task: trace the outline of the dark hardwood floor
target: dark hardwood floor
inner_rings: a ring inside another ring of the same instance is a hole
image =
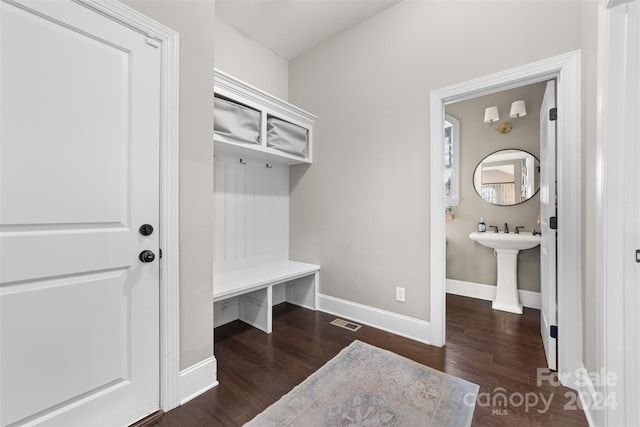
[[[215,329],[215,353],[218,364],[218,386],[184,405],[169,412],[151,426],[159,427],[220,426],[240,426],[265,409],[319,368],[355,339],[386,349],[436,369],[478,384],[480,392],[473,419],[473,426],[579,426],[588,424],[581,409],[574,408],[575,396],[571,390],[546,381],[537,386],[537,368],[544,368],[546,364],[539,331],[539,310],[525,309],[524,315],[519,315],[492,310],[490,302],[450,295],[447,299],[447,346],[437,348],[366,326],[355,333],[329,324],[336,316],[308,310],[284,303],[274,308],[273,333],[268,335],[239,321]],[[508,406],[502,406],[499,396],[506,396]]]

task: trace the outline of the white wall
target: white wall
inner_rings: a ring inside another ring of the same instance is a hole
[[[269,49],[250,38],[229,24],[220,17],[216,17],[215,24],[215,67],[266,92],[284,100],[288,100],[288,62]]]
[[[215,161],[215,255],[214,271],[215,275],[235,270],[248,268],[289,259],[289,167],[281,164],[273,164],[267,169],[264,162],[251,157],[241,164],[237,156],[224,153],[217,153]]]
[[[213,145],[212,141],[213,113],[214,17],[214,1],[165,1],[127,0],[126,4],[155,20],[178,32],[180,36],[180,124],[179,144],[180,166],[179,192],[180,208],[180,370],[213,356]],[[162,248],[167,254],[173,248]]]
[[[581,48],[581,2],[545,2],[431,1],[426,2],[401,2],[369,20],[291,61],[289,93],[291,102],[318,115],[315,131],[314,163],[312,167],[297,166],[292,169],[290,250],[292,258],[320,264],[322,268],[321,293],[424,320],[429,320],[429,91]],[[394,302],[395,286],[406,286],[406,303]]]

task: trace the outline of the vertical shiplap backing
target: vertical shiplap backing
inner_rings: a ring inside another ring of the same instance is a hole
[[[289,169],[287,165],[269,164],[263,161],[242,158],[224,153],[218,153],[215,158],[215,255],[214,270],[217,274],[288,259],[289,251]]]

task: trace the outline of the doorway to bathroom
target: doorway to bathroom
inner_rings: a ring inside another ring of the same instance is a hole
[[[566,54],[431,92],[430,122],[431,186],[431,303],[431,342],[436,345],[445,345],[445,329],[446,274],[445,205],[444,190],[442,183],[444,168],[443,162],[444,114],[446,105],[551,80],[557,81],[558,122],[556,122],[558,139],[557,161],[558,169],[558,203],[557,228],[563,231],[558,235],[558,279],[563,285],[558,292],[558,311],[557,328],[562,332],[562,338],[558,343],[558,372],[569,374],[580,366],[582,358],[581,326],[582,306],[575,301],[581,301],[581,184],[580,180],[581,166],[581,132],[580,51],[575,51]],[[562,376],[564,384],[575,388],[573,375]]]
[[[492,301],[492,309],[519,314],[528,309],[535,309],[541,326],[536,328],[541,335],[549,368],[556,369],[556,342],[549,332],[552,325],[556,325],[555,260],[555,230],[550,229],[548,218],[555,216],[555,121],[549,119],[549,111],[555,107],[555,80],[539,82],[446,105],[444,151],[445,169],[446,293]],[[504,240],[508,246],[520,245],[515,248],[475,241],[479,237]],[[492,112],[500,115],[484,122],[482,118]],[[487,230],[482,236],[470,235],[473,231]],[[541,239],[541,227],[545,230]]]

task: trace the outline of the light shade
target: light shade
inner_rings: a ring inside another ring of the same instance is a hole
[[[526,110],[525,101],[523,100],[519,100],[512,103],[509,117],[512,118],[524,117],[527,113]]]
[[[484,121],[485,125],[493,122],[497,122],[499,119],[498,109],[496,106],[492,106],[485,109]]]

